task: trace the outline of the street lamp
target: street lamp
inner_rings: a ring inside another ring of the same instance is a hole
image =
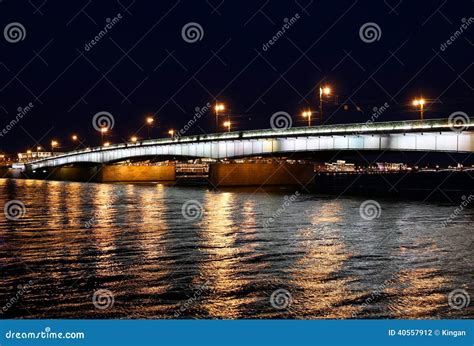
[[[131,138],[131,142],[136,143],[138,139],[136,136],[132,136]]]
[[[231,130],[231,122],[229,121],[225,121],[223,125],[225,126],[223,127],[227,127],[229,133]]]
[[[322,126],[323,122],[323,96],[328,96],[331,94],[331,90],[330,87],[321,85],[319,89],[319,101],[320,101],[319,105],[320,119],[320,123]]]
[[[76,142],[78,140],[78,136],[74,134],[74,135],[71,136],[72,141]]]
[[[312,113],[311,110],[306,110],[308,111],[303,111],[302,114],[303,117],[307,117],[308,119],[308,127],[312,126],[311,125],[311,117]]]
[[[150,139],[150,131],[151,127],[154,122],[154,118],[150,116],[146,118],[147,127],[148,135],[148,139]]]
[[[169,134],[171,138],[173,138],[175,131],[172,129],[171,128],[168,132],[168,134]]]
[[[101,138],[101,144],[103,143],[104,139],[104,135],[108,132],[108,128],[106,127],[102,127],[100,128]]]
[[[424,108],[425,100],[422,98],[418,99],[415,99],[413,102],[414,107],[415,106],[419,106],[420,112],[420,120],[423,121],[424,115]]]
[[[58,142],[56,140],[52,140],[51,143],[51,148],[53,154],[54,152],[54,148],[58,146]]]
[[[110,145],[110,143],[108,142],[106,142],[102,145],[105,147],[111,146]]]
[[[218,132],[218,120],[219,112],[226,110],[225,109],[225,105],[222,103],[218,103],[216,102],[214,109],[215,109],[216,119],[216,132]]]

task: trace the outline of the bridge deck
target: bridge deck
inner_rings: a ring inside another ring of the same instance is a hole
[[[268,129],[188,136],[176,138],[166,138],[140,141],[135,143],[121,143],[103,147],[89,148],[65,153],[51,157],[30,162],[29,166],[35,168],[60,165],[77,162],[94,162],[101,163],[141,156],[178,155],[194,157],[202,157],[221,158],[284,152],[326,150],[362,150],[366,149],[379,150],[413,150],[474,152],[474,133],[471,132],[473,124],[468,124],[463,127],[464,133],[457,132],[447,119],[432,119],[423,121],[400,121],[366,124],[368,123],[290,128],[279,130]],[[408,135],[417,135],[414,139]]]

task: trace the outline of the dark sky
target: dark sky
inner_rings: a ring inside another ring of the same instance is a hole
[[[227,103],[235,129],[268,128],[271,115],[279,110],[293,114],[293,126],[304,126],[300,111],[307,106],[317,109],[318,99],[315,89],[322,80],[331,85],[337,98],[330,97],[325,105],[325,123],[364,122],[372,116],[372,109],[388,103],[389,107],[377,120],[416,119],[418,114],[410,102],[421,93],[428,100],[426,117],[446,117],[456,110],[473,114],[473,23],[443,51],[439,48],[472,16],[473,1],[313,1],[309,0],[273,1],[134,1],[130,0],[108,1],[0,0],[0,125],[3,129],[17,115],[17,109],[32,103],[34,107],[9,131],[0,138],[0,150],[11,152],[48,144],[53,137],[61,143],[62,150],[72,149],[70,134],[76,133],[90,145],[98,144],[100,137],[92,125],[92,118],[97,112],[106,111],[113,115],[115,123],[110,140],[115,143],[128,138],[141,127],[147,114],[154,113],[158,124],[152,131],[154,137],[165,136],[169,128],[179,129],[192,117],[196,108],[218,99]],[[183,39],[182,28],[191,21],[203,27],[201,39],[190,44]],[[214,132],[214,116],[206,113],[187,133]],[[25,28],[23,40],[11,43],[5,37],[4,28],[11,23],[19,23]],[[374,23],[380,28],[378,40],[364,43],[358,30],[366,23]],[[118,13],[122,17],[90,50],[85,47]],[[299,17],[273,45],[264,50],[263,46],[281,29],[285,21]],[[146,129],[142,128],[138,135],[146,137]]]

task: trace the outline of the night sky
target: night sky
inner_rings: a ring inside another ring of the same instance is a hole
[[[41,145],[47,147],[52,138],[59,140],[63,151],[75,147],[69,138],[75,132],[89,145],[98,145],[101,137],[92,125],[92,117],[101,110],[113,114],[115,124],[109,139],[116,144],[135,134],[146,137],[145,116],[155,114],[156,124],[152,131],[153,138],[166,136],[169,128],[179,129],[193,117],[196,108],[218,100],[226,103],[235,130],[269,128],[271,114],[284,110],[293,116],[293,126],[305,126],[305,121],[299,114],[307,106],[317,109],[319,83],[328,83],[334,91],[334,97],[329,97],[325,105],[325,122],[329,124],[344,122],[366,122],[372,115],[374,106],[390,105],[377,121],[418,119],[418,112],[411,102],[414,97],[421,95],[427,99],[426,118],[447,118],[452,112],[461,111],[471,115],[473,110],[473,66],[474,22],[468,25],[473,12],[473,1],[313,1],[309,0],[285,1],[133,1],[129,0],[107,1],[0,0],[0,127],[5,128],[17,115],[19,107],[34,105],[16,125],[0,137],[0,150],[10,152],[21,151]],[[209,111],[189,130],[189,134],[214,132],[214,115]],[[5,36],[4,28],[11,23],[20,23],[24,28],[20,40]],[[197,23],[202,29],[197,40],[182,35],[182,29],[189,23]],[[367,23],[375,23],[379,29],[374,40],[360,35],[360,28]],[[116,21],[102,38],[87,50],[86,46],[115,17]],[[468,27],[444,49],[440,47],[464,24]],[[290,20],[289,28],[271,45],[263,47]]]

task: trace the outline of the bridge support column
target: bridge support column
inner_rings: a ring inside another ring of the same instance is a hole
[[[43,169],[39,169],[34,171],[25,171],[25,177],[33,179],[40,179],[66,181],[93,182],[135,182],[158,181],[175,181],[175,165],[151,166],[115,165],[105,165],[103,166],[71,167],[59,167]]]
[[[280,163],[276,162],[270,163],[218,163],[210,165],[209,182],[215,186],[260,186],[283,185],[307,185],[313,182],[314,175],[314,166],[311,164],[302,164],[296,163],[292,164],[285,162]]]

